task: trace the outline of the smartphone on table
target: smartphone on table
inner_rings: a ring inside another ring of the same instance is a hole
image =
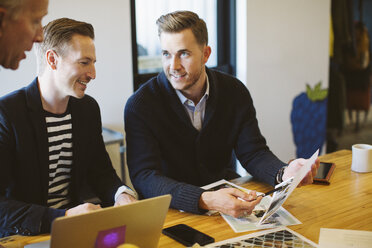
[[[320,162],[320,166],[319,167],[316,175],[314,178],[314,183],[330,184],[330,180],[331,176],[332,175],[335,168],[335,164],[334,163],[324,162]]]
[[[186,246],[191,246],[197,243],[202,246],[205,245],[209,244],[214,242],[214,238],[195,229],[187,225],[183,224],[179,224],[174,226],[173,226],[163,229],[162,233],[172,238],[177,241]]]

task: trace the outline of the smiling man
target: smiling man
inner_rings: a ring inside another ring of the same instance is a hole
[[[42,26],[41,22],[43,17],[47,14],[48,4],[48,0],[0,0],[0,65],[5,68],[9,68],[14,70],[18,68],[21,60],[26,58],[25,52],[31,50],[34,42],[41,42],[43,39]]]
[[[83,202],[86,185],[99,197],[103,205],[122,205],[135,201],[136,193],[121,182],[112,166],[103,141],[99,106],[93,98],[85,94],[85,90],[96,76],[95,65],[96,59],[93,26],[87,23],[63,18],[51,22],[44,27],[45,41],[37,45],[38,76],[30,85],[0,98],[0,237],[14,234],[33,235],[50,231],[52,221],[58,216],[81,214],[101,208],[101,206]]]
[[[128,100],[125,109],[125,124],[127,144],[127,160],[132,183],[141,196],[146,198],[166,194],[172,194],[171,207],[194,213],[204,213],[209,210],[216,210],[236,217],[249,214],[262,198],[256,197],[255,192],[248,194],[236,189],[226,188],[211,193],[199,187],[223,179],[231,179],[238,176],[233,169],[237,157],[244,168],[258,180],[274,185],[293,176],[303,164],[304,160],[298,159],[287,165],[279,160],[269,149],[264,138],[260,133],[252,100],[248,90],[241,82],[232,76],[209,69],[205,66],[211,53],[211,49],[208,45],[208,35],[205,22],[192,12],[186,11],[178,11],[161,16],[157,21],[162,53],[163,72],[148,81]],[[319,164],[318,160],[301,183],[301,185],[310,184]]]

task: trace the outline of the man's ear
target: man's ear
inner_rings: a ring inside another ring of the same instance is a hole
[[[53,70],[57,69],[58,58],[58,54],[53,50],[52,51],[51,49],[46,51],[46,60],[49,67]]]
[[[203,48],[203,52],[204,64],[206,64],[210,56],[211,52],[211,48],[210,46],[206,46]]]

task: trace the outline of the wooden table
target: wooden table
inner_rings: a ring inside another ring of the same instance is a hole
[[[286,201],[283,206],[287,210],[293,215],[300,220],[303,224],[288,227],[318,244],[320,228],[334,228],[372,231],[372,173],[356,173],[351,170],[351,150],[343,150],[337,152],[321,156],[320,159],[323,162],[332,162],[336,164],[336,167],[332,177],[330,185],[322,185],[314,184],[296,189]],[[216,242],[250,233],[251,232],[237,233],[234,232],[221,216],[201,216],[184,213],[171,209],[168,214],[165,223],[165,227],[183,223],[201,231],[215,238]],[[271,186],[253,180],[242,185],[249,189],[265,192],[271,189]],[[183,246],[165,235],[161,235],[159,247],[183,247]]]
[[[356,173],[351,170],[351,150],[343,150],[337,152],[321,156],[320,159],[323,162],[332,162],[336,164],[336,168],[332,177],[330,185],[319,185],[315,184],[299,188],[294,191],[284,204],[283,207],[300,220],[303,224],[288,227],[318,244],[320,228],[334,228],[372,231],[372,173]],[[221,216],[203,216],[180,212],[178,210],[170,209],[165,222],[165,227],[183,223],[201,231],[215,238],[216,242],[250,233],[251,232],[237,233],[234,232]],[[245,182],[243,186],[249,189],[265,192],[271,189],[271,186],[250,179],[249,182]],[[6,247],[21,247],[26,244],[45,239],[47,236],[38,236],[34,237],[22,237],[23,239]],[[161,235],[159,247],[184,247],[179,243],[164,235]]]

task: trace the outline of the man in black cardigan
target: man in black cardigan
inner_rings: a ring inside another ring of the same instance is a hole
[[[277,158],[269,149],[259,129],[251,97],[245,86],[234,77],[215,71],[207,69],[205,65],[211,52],[208,42],[206,23],[194,13],[187,11],[178,11],[160,17],[157,21],[162,53],[163,72],[151,79],[138,90],[128,101],[125,108],[125,125],[127,145],[127,160],[132,183],[139,194],[146,198],[164,194],[172,194],[171,207],[194,213],[203,213],[209,210],[216,210],[237,217],[243,214],[249,214],[262,198],[257,198],[255,193],[246,194],[239,190],[229,188],[211,192],[205,191],[199,187],[224,178],[231,179],[238,176],[233,170],[232,165],[237,157],[244,168],[257,179],[273,185],[293,176],[305,160],[297,159],[288,166]],[[318,160],[301,183],[302,186],[311,183],[319,165]]]
[[[69,19],[63,18],[50,22],[44,29],[45,40],[37,48],[39,72],[37,78],[28,86],[0,98],[0,237],[14,234],[33,235],[50,231],[52,221],[57,217],[85,213],[101,208],[101,206],[83,202],[86,185],[99,197],[103,205],[122,205],[135,201],[136,193],[123,184],[113,168],[103,142],[100,112],[98,104],[92,97],[84,94],[90,81],[96,77],[95,64],[94,30],[90,24]]]

